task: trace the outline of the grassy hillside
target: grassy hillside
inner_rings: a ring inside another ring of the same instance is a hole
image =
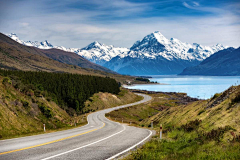
[[[102,92],[95,94],[85,102],[84,112],[100,110],[117,106],[125,104],[131,103],[142,100],[142,97],[138,96],[135,94],[125,89],[121,89],[121,91],[118,95],[114,95],[109,93],[102,93]]]
[[[63,73],[36,72],[31,72],[3,70],[0,69],[0,75],[7,77],[2,82],[10,81],[11,85],[18,89],[22,92],[26,94],[34,95],[39,96],[44,96],[50,100],[54,101],[63,108],[65,108],[69,113],[73,112],[69,109],[73,109],[77,114],[83,113],[84,103],[89,98],[95,93],[102,92],[106,92],[116,94],[120,93],[119,85],[116,80],[108,77],[101,77],[84,75]]]
[[[30,96],[23,94],[25,93],[20,92],[11,85],[6,83],[2,84],[3,77],[0,77],[0,94],[1,92],[0,99],[0,139],[3,139],[13,137],[17,137],[21,135],[25,135],[37,133],[43,133],[43,125],[45,122],[47,131],[62,128],[68,128],[73,125],[75,118],[79,125],[86,123],[86,119],[82,120],[82,116],[71,117],[68,113],[58,106],[52,101],[48,101],[43,97]]]
[[[154,127],[153,129],[157,131],[157,135],[149,142],[126,158],[124,159],[240,159],[240,103],[240,86],[233,86],[222,93],[216,94],[213,98],[206,100],[192,101],[182,94],[166,93],[153,93],[145,92],[153,97],[153,100],[147,104],[136,106],[115,111],[110,113],[111,118],[119,121],[123,118],[125,122],[132,122],[133,125],[150,128],[151,126],[151,121],[153,121]],[[164,140],[159,141],[159,127],[161,123],[163,126],[163,133]]]
[[[64,129],[68,129],[74,127],[74,122],[78,126],[80,126],[87,123],[86,120],[85,114],[79,115],[73,114],[76,112],[67,112],[59,106],[54,102],[43,96],[38,96],[29,92],[24,92],[17,89],[13,87],[10,80],[4,77],[0,76],[0,139],[3,139],[16,137],[36,134],[43,133],[43,124],[46,124],[46,133],[50,132]],[[115,95],[108,93],[98,93],[93,95],[90,100],[86,102],[85,106],[89,109],[85,112],[92,111],[98,109],[102,109],[106,107],[110,107],[115,106],[119,104],[124,104],[133,102],[139,100],[139,97],[132,93],[125,90],[122,90],[119,95]],[[117,97],[115,101],[109,97]],[[96,108],[96,106],[100,106],[100,108]],[[107,99],[101,98],[106,97]]]

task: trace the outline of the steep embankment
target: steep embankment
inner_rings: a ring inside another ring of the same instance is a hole
[[[57,105],[52,101],[48,101],[43,97],[38,97],[33,95],[28,96],[16,89],[10,84],[8,84],[12,82],[6,82],[6,79],[0,76],[0,91],[1,95],[0,100],[0,139],[4,138],[3,139],[22,135],[26,135],[41,132],[39,133],[43,133],[43,124],[46,124],[47,131],[60,128],[67,127],[71,126],[74,122],[74,118],[72,117],[65,111]],[[81,115],[75,118],[80,125],[87,122],[85,118],[83,122]],[[5,82],[2,83],[3,78]]]
[[[131,103],[142,100],[142,97],[138,96],[135,94],[125,89],[121,89],[120,93],[118,95],[114,95],[109,93],[102,93],[102,92],[95,94],[85,102],[85,105],[84,112],[100,110],[113,107],[122,105],[126,104]]]
[[[134,125],[145,127],[151,127],[151,122],[153,122],[154,128],[159,136],[159,127],[161,123],[163,126],[163,134],[164,140],[159,143],[158,136],[128,157],[125,159],[157,159],[161,158],[166,159],[239,159],[240,143],[240,86],[233,86],[221,93],[213,95],[215,96],[208,100],[204,100],[192,101],[183,95],[175,93],[162,93],[146,92],[154,98],[150,103],[129,108],[122,109],[118,111],[110,112],[110,117],[119,121],[123,118],[124,122],[130,122]]]
[[[77,116],[75,111],[68,106],[68,109],[61,107],[54,102],[48,97],[45,97],[40,94],[35,94],[33,90],[26,92],[20,89],[14,88],[10,79],[5,77],[0,76],[0,135],[0,139],[3,139],[28,135],[43,133],[43,124],[46,124],[46,131],[49,132],[55,131],[61,129],[66,129],[74,127],[74,122],[76,122],[77,127],[86,123],[86,114],[79,115]],[[135,102],[141,98],[132,93],[122,89],[118,95],[114,95],[109,93],[97,93],[92,96],[85,104],[86,108],[84,111],[86,113],[92,111],[115,106],[119,104],[125,104]]]

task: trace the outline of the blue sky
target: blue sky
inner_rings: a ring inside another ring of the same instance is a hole
[[[37,1],[33,0],[0,0],[0,32],[5,33],[16,33],[22,40],[35,40],[40,41],[47,40],[54,45],[61,45],[67,47],[73,47],[80,48],[85,46],[94,41],[98,41],[105,44],[123,47],[129,47],[137,40],[141,39],[148,34],[155,31],[159,31],[167,38],[174,37],[184,42],[193,43],[199,43],[205,45],[213,45],[219,43],[228,46],[232,46],[236,47],[240,46],[240,0],[146,0],[41,0]]]

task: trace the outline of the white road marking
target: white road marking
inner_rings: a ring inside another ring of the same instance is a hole
[[[125,130],[126,130],[126,127],[123,125],[122,125],[124,129],[116,133],[104,138],[89,144],[76,148],[62,153],[49,157],[43,159],[41,160],[46,160],[54,158],[68,153],[81,149],[86,147],[97,143],[112,137],[118,134],[119,134]]]
[[[111,157],[105,160],[110,160],[115,158],[130,150],[134,148],[142,143],[146,140],[152,135],[152,131],[149,130],[150,134],[145,138],[141,141],[127,149]]]

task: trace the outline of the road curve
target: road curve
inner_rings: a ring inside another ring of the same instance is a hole
[[[123,154],[139,145],[149,138],[152,134],[152,131],[135,127],[129,126],[108,120],[105,116],[105,114],[114,110],[139,104],[149,101],[151,98],[150,96],[143,94],[137,94],[144,97],[144,99],[140,101],[130,104],[120,106],[99,111],[91,114],[87,117],[88,121],[87,125],[77,128],[68,130],[45,134],[12,139],[4,140],[0,140],[0,160],[12,160],[16,159],[18,160],[29,159],[34,160],[63,159],[61,160],[70,159],[79,159],[84,160],[101,159],[113,159]]]

